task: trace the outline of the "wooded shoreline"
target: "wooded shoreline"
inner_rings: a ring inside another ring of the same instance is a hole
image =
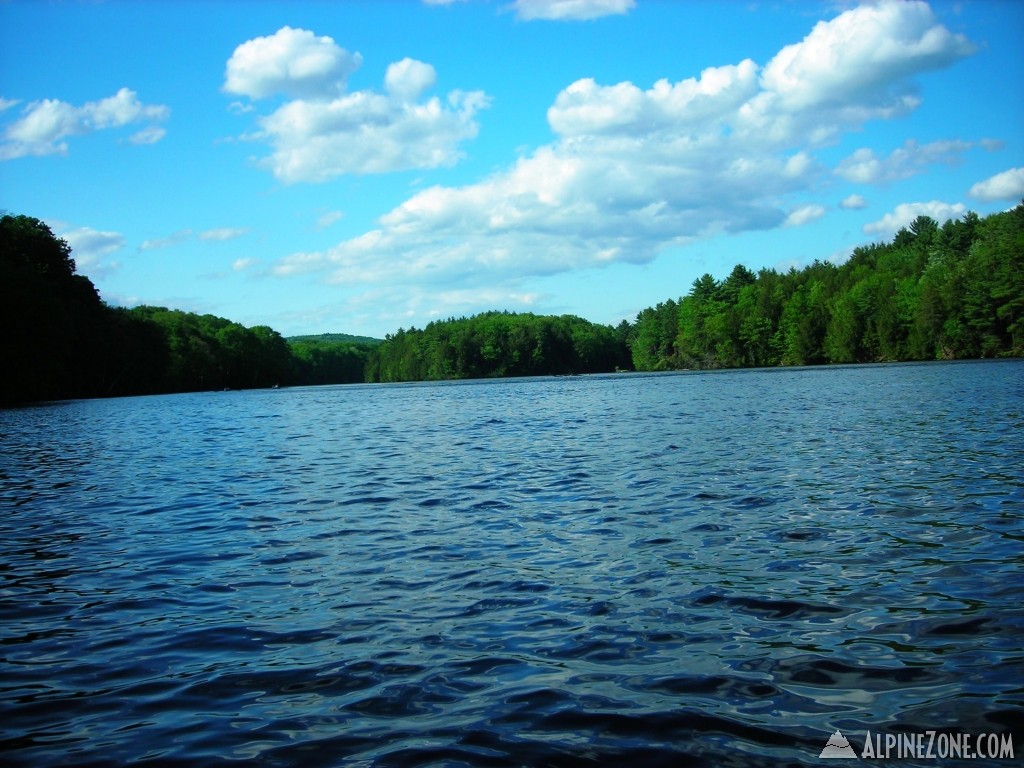
[[[618,370],[652,371],[1002,357],[1024,355],[1024,203],[1011,210],[982,218],[973,213],[941,224],[922,215],[888,242],[857,248],[841,266],[818,261],[798,271],[752,270],[738,264],[723,281],[707,273],[693,283],[687,295],[666,300],[611,328],[578,317],[496,312],[432,322],[423,329],[401,329],[381,340],[327,334],[286,339],[268,326],[245,327],[227,319],[159,307],[122,308],[105,305],[89,278],[78,274],[69,246],[38,219],[7,214],[0,219],[0,308],[7,373],[0,382],[0,405],[47,400],[312,384],[430,380],[610,372]]]

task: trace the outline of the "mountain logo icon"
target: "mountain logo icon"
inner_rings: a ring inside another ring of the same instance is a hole
[[[858,757],[848,741],[838,729],[829,738],[826,745],[820,753],[819,758],[849,759]]]

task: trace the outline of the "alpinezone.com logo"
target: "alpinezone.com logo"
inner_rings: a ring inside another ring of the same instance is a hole
[[[839,759],[848,758],[854,758],[858,757],[848,741],[838,729],[829,737],[828,741],[819,756],[821,758],[835,758]]]
[[[829,738],[818,757],[828,759],[854,759],[859,758],[871,759],[1014,759],[1013,736],[1008,733],[984,733],[978,734],[937,731],[927,731],[904,734],[867,732],[863,742],[863,748],[858,752],[848,738],[837,729]]]

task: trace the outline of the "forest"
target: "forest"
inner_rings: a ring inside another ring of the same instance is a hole
[[[268,326],[246,327],[220,317],[149,306],[127,309],[105,305],[90,280],[78,274],[69,246],[37,218],[7,215],[0,218],[0,316],[5,374],[0,380],[0,404],[71,398],[98,397],[312,384],[361,382],[375,340],[341,336],[303,337],[290,342]]]
[[[781,273],[765,268],[755,274],[740,264],[721,282],[707,273],[694,282],[688,295],[639,312],[628,338],[634,369],[660,370],[855,363],[890,361],[982,358],[1024,355],[1024,203],[1011,210],[981,218],[973,212],[942,225],[923,215],[897,233],[892,242],[855,248],[850,258],[840,266],[818,261],[802,269]]]
[[[247,327],[220,317],[151,306],[124,308],[106,305],[87,276],[79,275],[69,246],[38,219],[22,215],[0,216],[0,317],[6,374],[0,380],[0,405],[58,399],[297,385],[591,373],[633,369],[643,371],[1016,356],[1024,355],[1024,203],[1009,211],[981,217],[973,213],[941,224],[922,215],[888,242],[858,247],[841,266],[818,261],[800,270],[754,272],[739,264],[721,281],[707,273],[695,281],[686,296],[665,300],[613,328],[576,317],[493,312],[432,322],[423,329],[401,329],[382,340],[340,334],[285,338],[268,326]]]
[[[387,336],[371,357],[366,370],[366,381],[381,382],[545,375],[565,375],[614,371],[630,364],[625,334],[574,316],[543,316],[502,312],[489,312],[469,318],[452,319],[430,323],[424,330],[399,330],[396,334]]]

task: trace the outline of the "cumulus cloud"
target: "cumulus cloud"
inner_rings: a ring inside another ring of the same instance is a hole
[[[162,105],[147,105],[140,102],[136,93],[128,88],[122,88],[115,95],[77,107],[61,100],[46,99],[29,103],[23,110],[20,118],[3,129],[3,140],[0,144],[0,160],[29,156],[42,156],[68,153],[67,137],[120,127],[139,122],[158,122],[166,120],[170,114],[170,109]],[[163,129],[152,126],[135,135],[144,139],[133,143],[152,143],[163,137]]]
[[[445,103],[435,97],[424,102],[414,103],[364,90],[330,101],[292,101],[261,121],[262,137],[269,141],[274,151],[264,164],[283,182],[322,182],[343,174],[368,174],[420,168],[431,168],[454,165],[461,156],[457,145],[477,135],[476,112],[487,106],[488,100],[482,93],[451,92]]]
[[[459,144],[477,135],[476,113],[489,105],[489,98],[481,92],[450,91],[445,98],[424,95],[436,83],[436,72],[432,65],[408,57],[387,67],[382,92],[370,90],[346,92],[347,76],[361,64],[361,54],[350,54],[328,37],[318,37],[309,31],[284,27],[272,36],[253,39],[237,47],[227,65],[224,91],[259,99],[279,94],[289,99],[271,113],[258,118],[259,130],[248,135],[249,139],[268,142],[272,153],[261,162],[285,183],[325,181],[343,174],[363,174],[454,165],[461,156]]]
[[[743,130],[747,139],[785,142],[797,133],[813,144],[831,142],[844,130],[874,119],[890,119],[910,112],[921,103],[911,79],[916,73],[945,67],[974,52],[974,47],[964,36],[953,34],[937,22],[929,6],[923,2],[895,2],[891,0],[852,9],[832,20],[819,22],[802,42],[784,47],[765,67],[761,75],[762,92],[742,108]]]
[[[762,77],[765,88],[791,108],[802,109],[833,105],[844,109],[853,98],[858,109],[872,106],[885,107],[899,90],[900,79],[922,70],[939,68],[973,52],[973,46],[963,35],[955,35],[937,23],[929,6],[923,2],[884,2],[855,8],[828,22],[820,21],[802,42],[784,47],[766,67]]]
[[[557,95],[554,105],[548,110],[548,120],[553,130],[564,137],[614,135],[633,136],[668,132],[677,135],[685,135],[686,129],[709,133],[718,125],[735,115],[737,109],[757,92],[757,65],[748,59],[737,65],[705,69],[699,78],[689,78],[673,84],[666,79],[658,80],[651,89],[643,90],[628,81],[611,86],[600,86],[591,78],[576,81]]]
[[[969,191],[971,197],[984,201],[992,201],[1003,200],[1018,201],[1024,197],[1024,167],[1019,167],[1002,172],[973,185]]]
[[[423,91],[433,86],[436,80],[436,71],[431,65],[407,57],[388,66],[385,77],[385,86],[388,93],[404,101],[413,101],[418,98]]]
[[[813,155],[813,149],[872,120],[891,118],[913,108],[913,76],[948,64],[971,51],[970,43],[940,26],[924,3],[884,2],[851,10],[816,26],[802,42],[787,47],[763,67],[748,59],[676,81],[661,79],[646,89],[633,83],[603,84],[588,78],[570,84],[555,97],[546,115],[556,138],[479,182],[459,187],[434,186],[422,190],[380,218],[373,229],[322,251],[291,254],[272,267],[278,276],[319,271],[335,282],[369,284],[384,281],[441,288],[451,279],[482,290],[499,285],[508,292],[525,293],[522,282],[532,277],[618,262],[642,263],[675,246],[724,233],[800,225],[825,215],[823,206],[792,204],[797,194],[805,198],[833,174]],[[957,147],[950,143],[903,149],[916,159],[956,156]],[[847,208],[863,202],[847,198]]]
[[[801,226],[822,217],[827,210],[821,205],[807,205],[796,208],[788,215],[783,226],[792,227]]]
[[[277,94],[293,97],[329,96],[342,92],[348,76],[360,66],[363,57],[358,53],[351,53],[336,45],[333,39],[326,36],[318,37],[311,31],[285,26],[271,36],[254,38],[238,46],[226,64],[224,92],[260,99]]]
[[[953,164],[959,161],[962,154],[976,145],[972,143],[957,140],[951,141],[939,141],[919,146],[914,140],[908,140],[903,146],[895,150],[886,157],[880,157],[870,148],[861,148],[840,162],[836,170],[836,174],[849,181],[864,184],[885,184],[905,179],[923,172],[928,165],[938,163]]]
[[[864,225],[863,230],[866,234],[878,235],[885,239],[889,239],[903,227],[908,227],[918,216],[927,216],[942,224],[949,219],[959,219],[967,212],[965,206],[959,203],[951,204],[939,201],[922,202],[901,204],[881,219]]]
[[[867,201],[863,196],[856,194],[851,194],[845,198],[840,202],[839,207],[844,210],[859,210],[867,207]]]
[[[520,20],[550,20],[565,21],[590,20],[610,15],[618,15],[625,14],[635,6],[635,0],[516,0],[509,7],[514,10]]]

